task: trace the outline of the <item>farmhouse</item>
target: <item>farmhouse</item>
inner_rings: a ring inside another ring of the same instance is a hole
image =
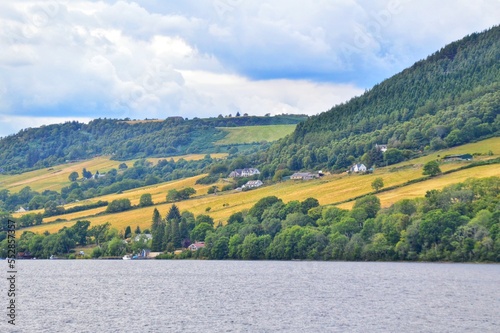
[[[146,241],[152,240],[152,234],[139,234],[135,236],[134,241],[137,242],[141,240],[141,238],[145,240]]]
[[[21,206],[18,210],[15,211],[15,213],[23,213],[27,211],[24,207]]]
[[[260,180],[251,180],[253,181],[249,181],[244,185],[241,187],[245,188],[254,188],[259,187],[263,185],[263,182]]]
[[[254,168],[245,168],[243,169],[236,169],[229,174],[229,176],[230,178],[247,177],[255,175],[260,175],[260,171],[258,169]]]
[[[289,179],[296,180],[309,180],[314,179],[319,177],[319,174],[315,174],[308,172],[297,172],[299,173],[295,173],[289,177],[291,178]]]
[[[365,172],[367,171],[366,165],[357,163],[352,166],[351,167],[349,171],[354,173]]]
[[[205,247],[205,243],[203,242],[196,242],[198,243],[194,243],[188,246],[188,249],[192,251],[197,251],[197,250]]]
[[[380,145],[376,144],[375,147],[378,151],[385,152],[386,152],[388,148],[387,145],[381,144],[383,145]]]

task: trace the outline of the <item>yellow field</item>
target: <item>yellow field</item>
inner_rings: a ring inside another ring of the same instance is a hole
[[[396,202],[403,199],[412,199],[425,196],[426,192],[431,189],[436,189],[440,190],[447,186],[465,181],[470,178],[482,178],[495,176],[500,178],[500,167],[497,165],[487,165],[459,171],[446,175],[439,176],[419,183],[413,184],[389,191],[378,194],[377,195],[381,202],[382,207],[389,207]],[[337,206],[344,209],[351,209],[355,202],[349,202]]]
[[[232,191],[215,195],[206,195],[209,185],[194,185],[195,181],[202,176],[170,182],[96,198],[88,201],[105,200],[109,201],[120,198],[129,198],[133,204],[137,204],[141,195],[145,193],[152,193],[154,203],[161,203],[155,206],[118,213],[86,218],[94,225],[109,222],[120,231],[129,225],[134,228],[138,225],[141,229],[150,228],[152,213],[156,206],[164,217],[171,205],[164,203],[166,194],[169,189],[181,189],[188,186],[194,187],[198,193],[191,199],[175,204],[182,210],[188,210],[195,214],[208,214],[214,218],[215,223],[224,223],[231,214],[250,208],[260,199],[266,196],[274,195],[286,202],[293,200],[303,200],[309,197],[314,197],[323,205],[332,204],[372,192],[371,184],[376,177],[382,177],[386,187],[402,184],[410,180],[422,177],[422,167],[425,162],[438,158],[437,155],[468,153],[486,153],[490,150],[498,154],[491,156],[482,156],[475,159],[497,157],[500,150],[500,138],[494,138],[485,141],[441,152],[414,160],[405,162],[385,168],[379,168],[371,175],[349,175],[345,173],[340,175],[328,175],[320,179],[308,181],[288,181],[263,187],[246,192],[238,192]],[[430,179],[420,183],[410,185],[391,191],[383,192],[378,195],[384,207],[404,198],[422,197],[428,189],[439,189],[454,183],[460,182],[472,177],[481,177],[500,176],[500,168],[497,164],[468,169]],[[64,226],[71,226],[79,218],[97,213],[106,208],[98,208],[93,210],[58,216],[43,220],[49,222],[59,219],[67,219],[72,221],[40,225],[28,229],[37,232],[56,232]],[[457,169],[468,162],[453,162],[440,165],[442,171]],[[351,208],[354,203],[350,202],[339,206],[343,208]],[[410,166],[395,172],[389,171],[400,166]],[[207,206],[212,209],[206,213]]]
[[[118,168],[118,165],[125,162],[128,166],[132,166],[136,160],[120,161],[111,161],[109,156],[102,156],[86,161],[64,164],[45,169],[36,170],[18,175],[0,175],[0,189],[8,189],[12,192],[17,192],[26,186],[30,186],[32,190],[40,192],[46,190],[60,191],[64,187],[70,184],[68,177],[74,171],[78,172],[80,177],[83,168],[85,168],[93,173],[97,171],[104,173],[114,168]],[[147,160],[155,164],[160,160],[173,158],[175,162],[182,158],[188,161],[193,160],[199,160],[204,158],[205,154],[192,154],[188,155],[164,158],[148,158]],[[227,153],[220,153],[218,154],[210,154],[213,159],[222,159],[227,157]]]

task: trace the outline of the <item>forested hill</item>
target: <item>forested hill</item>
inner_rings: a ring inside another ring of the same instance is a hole
[[[78,160],[91,158],[97,155],[113,155],[114,159],[121,160],[148,157],[165,157],[190,153],[209,153],[228,148],[215,146],[213,143],[223,138],[227,133],[216,127],[264,125],[297,124],[308,116],[288,115],[270,117],[242,116],[225,118],[221,117],[215,118],[186,120],[181,117],[172,117],[162,121],[129,121],[110,119],[96,119],[87,124],[75,122],[25,129],[16,134],[0,139],[0,173],[18,172],[46,167],[72,160]]]
[[[267,162],[286,163],[289,169],[296,170],[316,167],[336,169],[344,169],[351,163],[361,160],[371,165],[386,164],[382,156],[373,151],[375,144],[387,144],[389,148],[396,148],[389,153],[390,160],[394,155],[397,161],[416,151],[433,150],[459,145],[483,137],[498,135],[500,128],[500,37],[500,25],[481,33],[475,33],[450,44],[409,68],[375,86],[364,94],[314,117],[298,125],[294,133],[274,146],[267,155]]]

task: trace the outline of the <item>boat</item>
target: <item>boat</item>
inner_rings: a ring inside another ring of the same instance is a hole
[[[128,255],[124,255],[122,259],[125,260],[131,260],[132,259],[130,255],[126,254]]]

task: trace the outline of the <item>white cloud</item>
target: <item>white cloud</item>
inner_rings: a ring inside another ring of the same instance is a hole
[[[395,73],[444,45],[469,33],[487,28],[495,24],[500,16],[498,0],[483,0],[472,4],[467,1],[442,1],[378,0],[370,1],[342,0],[336,1],[316,0],[308,3],[280,0],[261,2],[233,0],[167,2],[155,0],[137,2],[115,1],[49,1],[4,2],[0,4],[0,114],[3,120],[23,116],[35,117],[37,123],[48,117],[94,118],[99,117],[165,117],[171,115],[190,117],[214,116],[239,111],[253,114],[278,113],[299,113],[316,114],[361,92],[363,88]],[[8,126],[2,123],[0,135],[9,134],[29,124],[13,120]]]

